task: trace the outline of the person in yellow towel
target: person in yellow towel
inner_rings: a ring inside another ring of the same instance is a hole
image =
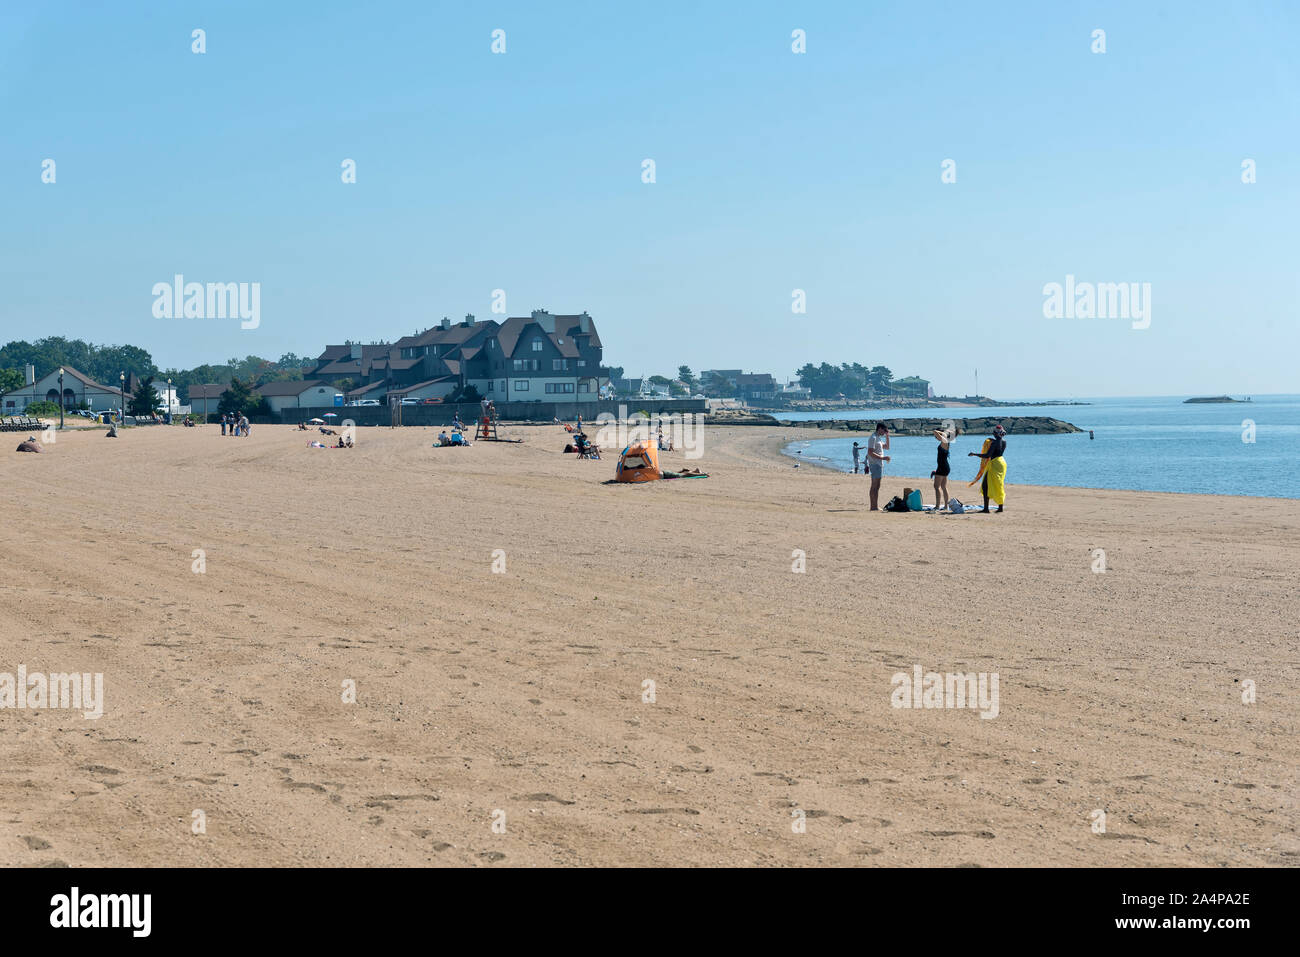
[[[1006,464],[1004,456],[1006,448],[1006,432],[1002,425],[998,423],[994,428],[992,438],[985,440],[981,451],[968,453],[968,456],[980,457],[981,461],[980,471],[971,485],[982,478],[981,490],[984,498],[982,513],[989,513],[990,499],[998,505],[997,512],[1004,512]]]

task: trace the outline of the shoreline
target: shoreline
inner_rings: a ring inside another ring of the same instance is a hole
[[[1272,496],[1236,495],[1216,493],[1171,491],[1072,485],[1048,485],[1019,483],[1008,481],[1008,489],[1031,489],[1047,491],[1082,491],[1104,493],[1171,496],[1218,499],[1234,502],[1259,502],[1292,503],[1300,507],[1300,499]],[[786,463],[793,461],[826,473],[854,477],[854,473],[824,463],[787,454],[783,451],[790,441],[781,441],[773,435],[769,448],[776,462]],[[884,496],[884,480],[894,479],[907,483],[918,483],[908,487],[920,488],[924,495],[927,489],[933,493],[933,480],[929,476],[922,478],[885,472],[880,495]],[[818,434],[807,441],[825,440],[830,442],[834,438]],[[950,475],[949,488],[950,495],[955,491]],[[978,494],[978,490],[971,486],[965,486],[963,479],[963,486]]]

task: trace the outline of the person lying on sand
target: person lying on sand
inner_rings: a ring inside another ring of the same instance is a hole
[[[43,448],[38,444],[34,436],[18,444],[16,452],[30,452],[39,453],[43,452]]]

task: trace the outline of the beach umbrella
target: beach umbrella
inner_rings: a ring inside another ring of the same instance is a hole
[[[324,417],[327,418],[334,418],[338,417],[337,414],[333,413],[326,413]]]
[[[311,418],[308,424],[324,424],[324,420],[320,418]]]

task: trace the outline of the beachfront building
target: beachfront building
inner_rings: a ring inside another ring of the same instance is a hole
[[[475,319],[472,313],[456,324],[445,318],[431,329],[399,339],[396,343],[354,344],[327,347],[307,376],[347,388],[346,401],[402,399],[445,399],[471,385],[483,396],[499,402],[533,401],[570,402],[596,401],[610,380],[600,372],[603,348],[590,315],[553,315],[545,310],[534,310],[529,317],[513,317],[501,322]]]
[[[273,413],[278,414],[286,409],[327,407],[335,405],[335,397],[342,394],[339,389],[317,380],[281,380],[267,383],[257,387],[254,391],[265,398]]]
[[[476,365],[471,359],[470,380],[484,396],[499,402],[535,401],[540,402],[594,402],[599,398],[601,388],[610,380],[600,372],[603,348],[593,321],[587,313],[576,315],[553,315],[545,310],[534,310],[529,317],[513,317],[506,320],[486,342]]]
[[[186,389],[191,413],[205,416],[217,413],[222,394],[229,388],[229,384],[210,383],[206,384],[192,384]]]
[[[26,372],[27,384],[0,395],[0,414],[7,415],[21,414],[29,404],[38,401],[47,401],[63,405],[64,409],[88,408],[93,411],[119,410],[124,406],[120,387],[103,385],[67,365],[63,367],[63,383],[60,389],[59,369],[54,369],[37,379],[33,368],[28,366]],[[127,380],[128,396],[140,383],[132,374]]]
[[[741,374],[735,377],[735,385],[739,397],[747,401],[766,401],[776,398],[779,390],[778,384],[773,376],[767,373],[758,374]]]

